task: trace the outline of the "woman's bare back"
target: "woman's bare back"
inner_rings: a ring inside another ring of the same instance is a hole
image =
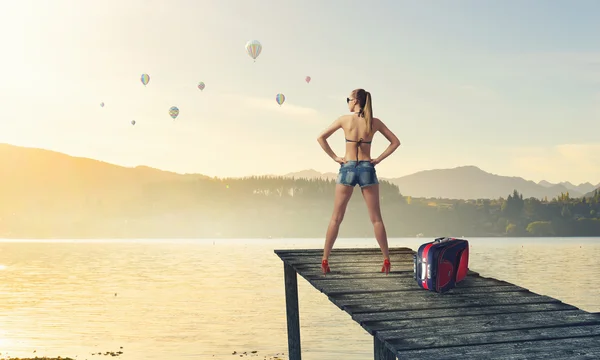
[[[356,160],[358,151],[358,161],[367,161],[371,160],[371,142],[376,131],[379,120],[373,117],[373,130],[372,134],[368,135],[366,120],[362,117],[355,114],[342,116],[341,124],[346,140],[346,149],[344,159],[347,161]],[[359,142],[362,137],[362,140],[359,144]]]

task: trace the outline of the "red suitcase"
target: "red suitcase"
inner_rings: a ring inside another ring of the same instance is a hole
[[[420,246],[417,252],[413,257],[414,263],[414,277],[418,284],[421,288],[441,293],[447,292],[466,277],[468,270],[469,248],[468,241],[463,239],[449,238],[442,237]]]

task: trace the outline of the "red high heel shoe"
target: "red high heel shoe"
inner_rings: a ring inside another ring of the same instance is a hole
[[[321,268],[324,274],[331,272],[331,271],[328,264],[328,260],[322,260]]]
[[[384,261],[383,266],[381,272],[385,272],[387,276],[389,273],[391,268],[391,264],[389,259],[385,258]]]

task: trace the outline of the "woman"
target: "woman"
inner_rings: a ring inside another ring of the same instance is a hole
[[[391,267],[386,232],[382,219],[379,200],[379,184],[376,174],[375,166],[390,155],[399,147],[400,143],[395,134],[391,132],[381,120],[373,117],[370,93],[362,89],[355,89],[347,99],[349,110],[354,114],[341,116],[319,135],[317,140],[325,152],[335,161],[340,164],[340,168],[336,183],[333,213],[327,231],[321,267],[324,274],[330,272],[328,258],[338,234],[339,228],[344,216],[347,205],[352,195],[355,185],[359,185],[366,203],[371,221],[374,227],[374,232],[384,258],[382,272],[389,273]],[[338,157],[332,150],[327,141],[330,136],[340,128],[344,130],[346,141],[346,149],[344,157]],[[378,157],[372,160],[370,153],[372,139],[377,130],[390,141],[390,146]]]

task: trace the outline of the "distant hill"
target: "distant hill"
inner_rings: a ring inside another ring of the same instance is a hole
[[[600,183],[598,187],[598,188],[595,189],[585,194],[584,197],[589,198],[589,197],[593,197],[594,193],[596,190],[600,191]]]
[[[558,184],[564,186],[568,189],[583,194],[592,191],[598,186],[600,186],[600,184],[596,186],[588,182],[577,185],[575,185],[569,182],[562,182]]]
[[[71,156],[56,152],[42,149],[22,147],[5,144],[0,144],[0,169],[2,173],[0,177],[0,202],[7,206],[16,206],[21,205],[31,209],[31,205],[59,199],[64,203],[80,202],[92,198],[98,198],[110,194],[112,198],[129,198],[140,193],[146,184],[178,180],[205,178],[208,176],[197,174],[181,174],[160,170],[145,166],[140,166],[132,168],[120,166],[92,159]]]
[[[555,184],[549,182],[545,180],[541,180],[538,184],[547,188],[552,187],[557,185],[561,185],[568,189],[569,191],[582,194],[587,193],[594,190],[595,188],[600,187],[600,184],[594,185],[588,182],[579,184],[580,185],[575,185],[569,182],[562,182]]]
[[[563,185],[555,185],[545,186],[517,177],[502,176],[488,173],[475,166],[463,166],[450,169],[429,170],[398,178],[388,180],[394,184],[398,185],[402,194],[417,197],[422,197],[468,199],[478,199],[482,198],[493,199],[501,197],[505,197],[516,189],[526,198],[531,197],[542,199],[546,197],[550,199],[568,191],[571,197],[579,197],[583,194],[567,188]]]

